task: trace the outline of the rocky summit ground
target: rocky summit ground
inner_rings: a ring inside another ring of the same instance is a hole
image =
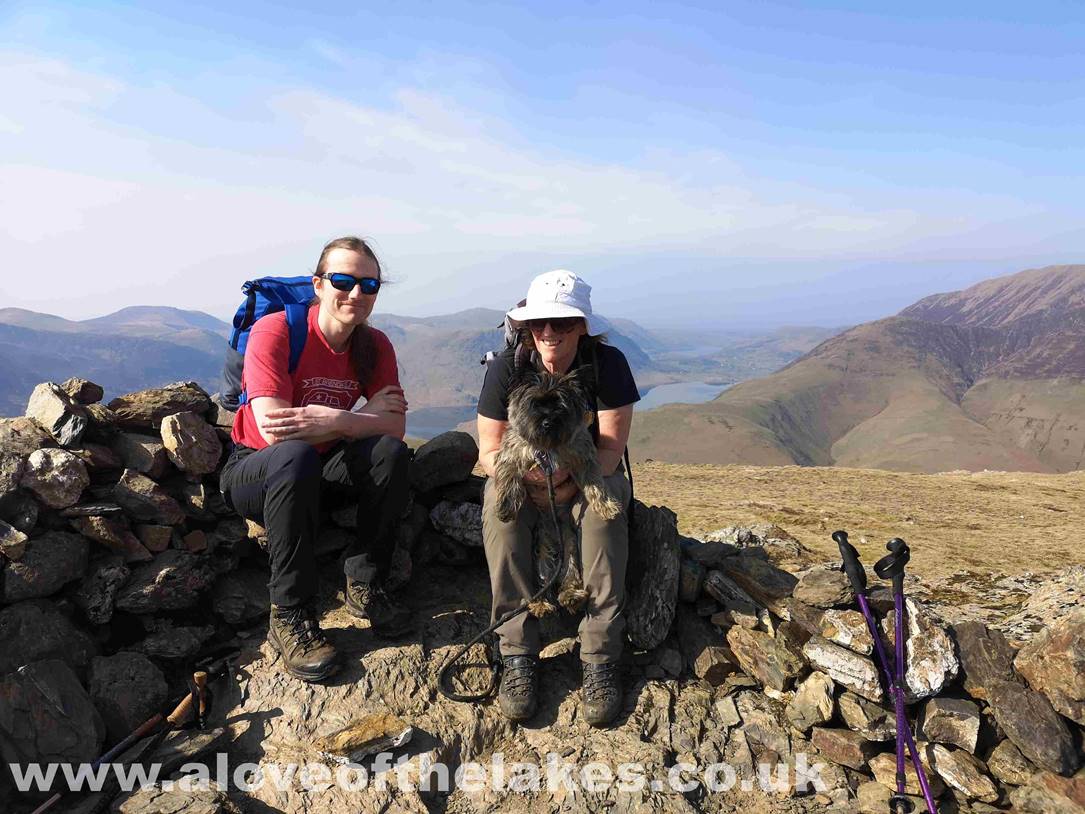
[[[305,792],[295,787],[280,792],[270,782],[248,794],[230,793],[234,803],[245,812],[510,812],[571,811],[744,812],[768,814],[822,810],[828,797],[776,798],[757,789],[684,795],[667,787],[630,793],[614,788],[592,794],[582,789],[546,789],[547,759],[582,767],[596,760],[614,767],[621,762],[642,763],[646,776],[664,784],[678,757],[702,766],[729,758],[739,765],[750,755],[724,755],[728,705],[715,704],[725,695],[691,677],[682,681],[648,664],[630,663],[623,711],[611,729],[595,730],[581,719],[579,708],[580,669],[574,626],[555,630],[542,658],[540,711],[529,724],[514,726],[502,716],[493,699],[476,704],[453,702],[436,692],[436,674],[445,657],[488,620],[489,588],[482,562],[454,567],[433,565],[424,572],[424,587],[410,596],[420,629],[400,642],[387,642],[373,637],[366,624],[345,613],[333,589],[335,570],[326,571],[323,624],[345,657],[346,669],[325,685],[309,686],[287,675],[269,645],[255,638],[242,657],[237,681],[224,701],[227,720],[240,734],[229,749],[232,764],[271,761],[283,765],[326,760],[316,752],[315,740],[369,714],[392,712],[415,728],[411,742],[395,755],[406,755],[413,773],[423,760],[448,763],[452,771],[472,759],[488,765],[493,755],[500,752],[506,765],[521,761],[543,766],[542,789],[536,792],[454,791],[452,795],[400,790],[392,772],[383,773],[384,789],[371,781],[363,791],[346,791],[330,783],[326,789]],[[470,670],[456,686],[477,689],[489,678],[487,670]],[[682,657],[676,649],[664,648],[676,661],[675,672],[682,671]],[[467,661],[481,664],[481,647]]]

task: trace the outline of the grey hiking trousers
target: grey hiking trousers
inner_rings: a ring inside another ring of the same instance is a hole
[[[625,620],[622,613],[625,601],[625,582],[628,557],[628,521],[626,515],[631,487],[620,465],[614,475],[604,478],[609,492],[623,505],[623,512],[612,521],[604,520],[589,508],[581,496],[571,508],[579,529],[583,579],[589,596],[579,628],[582,660],[591,663],[611,663],[619,660],[623,647]],[[497,518],[493,479],[488,479],[485,485],[483,507],[483,538],[493,597],[491,622],[519,605],[538,590],[532,547],[534,529],[539,522],[551,522],[549,511],[541,511],[527,500],[514,521],[505,524]],[[517,655],[538,655],[541,649],[538,620],[526,611],[497,628],[502,657]]]

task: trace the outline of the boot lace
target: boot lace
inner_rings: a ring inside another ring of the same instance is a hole
[[[280,614],[280,618],[289,626],[290,631],[302,653],[308,653],[325,645],[326,643],[322,632],[316,621],[315,616],[311,608],[307,606],[285,609]]]
[[[596,702],[604,702],[616,696],[618,692],[618,674],[619,664],[593,664],[585,667],[583,681],[583,692],[587,701]]]
[[[507,695],[512,696],[527,696],[531,694],[534,686],[535,666],[530,659],[525,658],[522,660],[518,659],[514,661],[506,662],[502,684]]]

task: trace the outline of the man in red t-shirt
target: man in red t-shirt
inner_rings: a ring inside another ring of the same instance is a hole
[[[358,504],[356,541],[345,552],[345,606],[357,616],[368,619],[376,634],[393,638],[411,629],[410,614],[383,589],[394,548],[394,524],[407,505],[409,451],[403,441],[407,403],[399,383],[395,351],[385,334],[366,325],[380,286],[380,265],[366,242],[354,237],[335,240],[325,246],[314,274],[315,305],[309,308],[306,341],[295,371],[289,372],[289,337],[284,313],[268,315],[252,326],[246,351],[242,379],[245,402],[236,415],[233,431],[234,448],[220,475],[220,487],[227,502],[243,516],[267,528],[272,612],[268,639],[279,650],[289,673],[308,681],[321,681],[338,670],[338,656],[320,629],[314,605],[317,587],[315,552],[321,495],[327,489],[342,493]]]

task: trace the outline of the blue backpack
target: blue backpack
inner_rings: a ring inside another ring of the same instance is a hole
[[[314,295],[311,275],[293,277],[265,277],[245,282],[241,288],[247,299],[239,306],[233,320],[233,328],[224,364],[222,399],[226,406],[235,410],[248,400],[241,387],[241,379],[247,343],[252,326],[260,317],[285,310],[290,342],[289,372],[294,373],[305,345],[308,328],[308,306]]]

